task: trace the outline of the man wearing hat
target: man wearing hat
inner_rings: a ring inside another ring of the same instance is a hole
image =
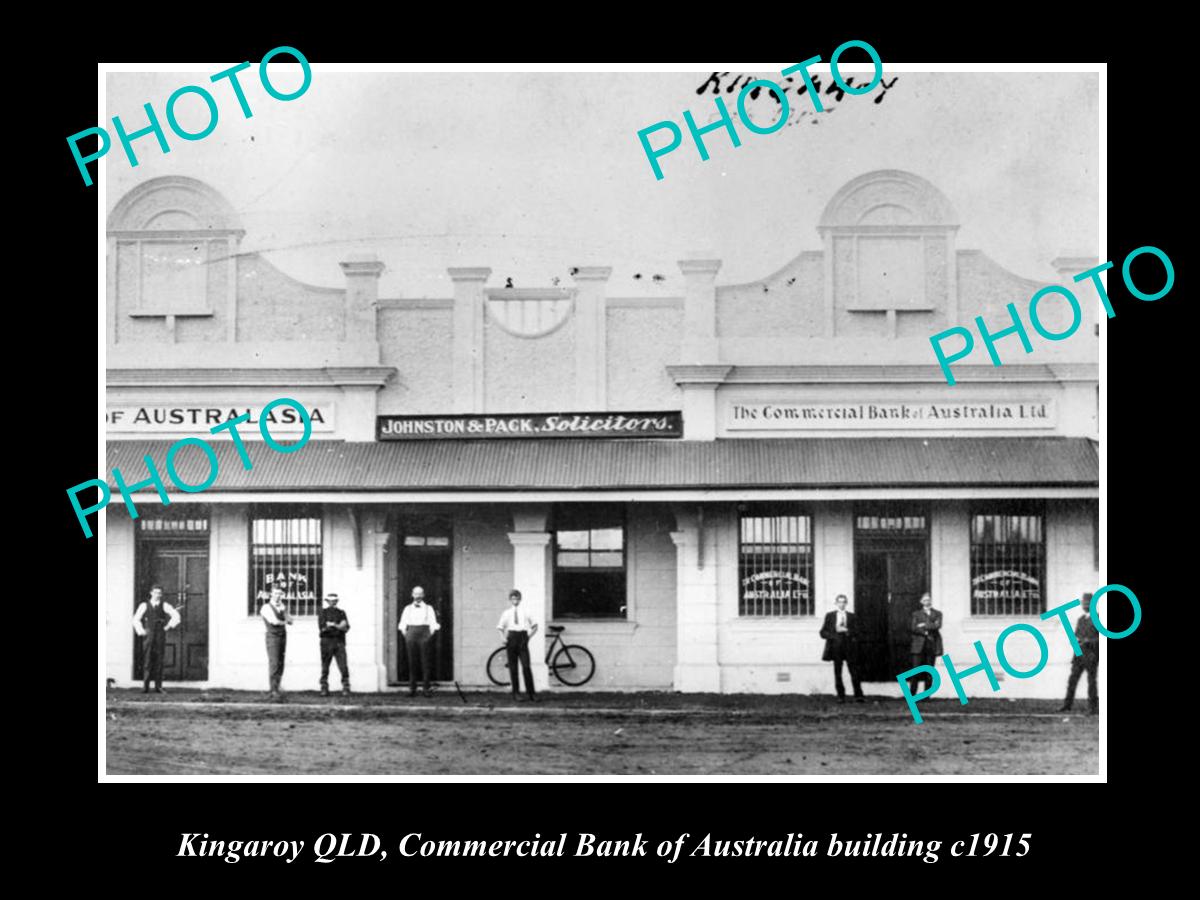
[[[137,607],[132,622],[135,633],[143,638],[142,651],[144,686],[143,693],[149,693],[151,678],[155,681],[155,693],[164,693],[162,686],[165,633],[179,626],[181,617],[174,607],[162,600],[163,590],[160,584],[155,584],[151,587],[149,600],[143,602]]]
[[[335,658],[341,679],[342,693],[346,695],[350,693],[349,678],[345,645],[345,636],[350,627],[346,613],[338,607],[339,597],[337,593],[328,593],[326,597],[326,606],[318,612],[318,627],[320,642],[321,668],[320,689],[321,696],[329,696],[328,680],[331,660]]]

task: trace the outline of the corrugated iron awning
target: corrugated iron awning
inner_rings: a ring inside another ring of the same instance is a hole
[[[210,440],[220,471],[210,491],[265,492],[294,491],[403,491],[672,490],[762,488],[963,487],[1096,487],[1100,483],[1097,444],[1085,438],[1008,437],[1004,438],[859,438],[727,439],[705,441],[571,440],[521,440],[353,442],[313,440],[297,451],[284,455],[259,442],[245,443],[253,468],[246,471],[231,440]],[[144,456],[149,454],[166,480],[165,457],[173,441],[112,441],[107,444],[108,469],[119,468],[128,484],[147,478]],[[201,449],[185,445],[173,461],[181,480],[200,485],[209,475],[209,464]]]

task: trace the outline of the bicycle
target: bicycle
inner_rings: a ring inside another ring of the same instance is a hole
[[[545,659],[549,672],[562,684],[568,686],[582,686],[593,677],[595,670],[594,656],[584,647],[577,644],[567,645],[561,637],[565,626],[552,625],[547,627],[547,633],[553,636],[547,647]],[[511,684],[507,661],[506,646],[501,646],[490,655],[486,668],[489,679],[496,685],[507,686]]]

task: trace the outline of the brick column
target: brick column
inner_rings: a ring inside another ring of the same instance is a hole
[[[607,407],[606,303],[605,286],[612,273],[611,267],[580,267],[573,276],[579,288],[575,300],[575,408],[601,410]]]
[[[456,268],[447,269],[454,285],[453,332],[453,409],[459,413],[478,413],[484,411],[484,286],[491,272],[489,267]]]
[[[385,265],[371,254],[355,254],[347,261],[339,263],[346,278],[346,289],[344,315],[346,343],[369,343],[377,340],[377,316],[378,282]]]
[[[722,263],[717,259],[688,259],[677,262],[685,280],[684,334],[680,362],[686,364],[710,364],[718,361],[718,345],[716,331],[715,277]]]
[[[551,534],[543,531],[514,531],[507,534],[513,549],[513,586],[522,593],[522,607],[530,618],[540,626],[536,635],[530,638],[529,649],[535,688],[540,691],[548,688],[548,669],[545,663],[545,636],[547,628],[549,606],[547,573],[548,563],[547,555]]]
[[[703,557],[700,553],[700,532],[694,515],[676,511],[680,529],[670,533],[677,549],[676,665],[673,676],[674,689],[683,692],[721,692],[718,640],[717,566],[711,535],[703,535],[707,545]]]

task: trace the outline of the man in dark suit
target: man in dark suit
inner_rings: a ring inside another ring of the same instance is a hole
[[[1071,711],[1078,682],[1083,672],[1087,673],[1089,713],[1094,715],[1099,713],[1099,699],[1097,689],[1097,680],[1099,660],[1099,633],[1089,613],[1093,595],[1090,591],[1082,595],[1081,602],[1083,613],[1077,621],[1075,632],[1081,651],[1081,655],[1073,657],[1068,681],[1066,697],[1059,712]]]
[[[855,615],[846,610],[847,602],[846,595],[838,595],[835,600],[837,609],[826,614],[820,635],[826,642],[822,660],[833,662],[835,686],[839,703],[845,702],[845,690],[842,675],[843,661],[849,669],[856,702],[865,702],[857,670],[856,646],[857,634],[857,621]]]
[[[925,592],[920,599],[921,608],[913,613],[911,623],[911,644],[912,664],[914,668],[923,665],[933,667],[944,651],[940,630],[943,620],[942,613],[933,608],[931,595]],[[932,676],[926,672],[910,678],[910,690],[914,695],[919,689],[918,684],[923,680],[932,688]]]

